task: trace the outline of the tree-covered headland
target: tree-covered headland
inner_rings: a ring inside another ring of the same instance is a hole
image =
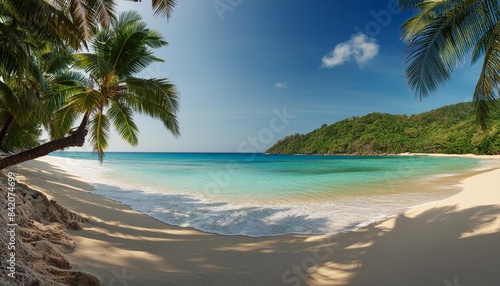
[[[416,115],[395,115],[384,113],[371,113],[364,116],[345,119],[330,125],[325,124],[319,128],[307,134],[295,134],[281,139],[267,151],[268,153],[291,154],[361,154],[365,155],[388,154],[394,154],[406,152],[419,153],[445,153],[464,154],[468,153],[481,154],[500,154],[500,112],[493,113],[489,127],[483,130],[477,123],[472,103],[459,103]]]

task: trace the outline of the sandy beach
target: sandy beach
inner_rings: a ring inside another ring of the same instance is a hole
[[[63,254],[75,271],[87,272],[96,275],[104,285],[350,285],[500,285],[500,159],[497,155],[487,169],[460,180],[463,192],[444,200],[414,207],[402,215],[353,231],[330,235],[287,235],[272,237],[223,236],[168,225],[131,209],[127,206],[92,194],[93,187],[88,183],[50,164],[52,158],[46,157],[25,163],[13,169],[19,181],[43,193],[64,207],[88,219],[81,230],[68,230],[75,243],[75,247]]]

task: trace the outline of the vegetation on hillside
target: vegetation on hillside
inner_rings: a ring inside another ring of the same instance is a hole
[[[268,153],[299,154],[393,154],[405,152],[426,153],[452,153],[463,154],[467,153],[484,154],[500,154],[500,112],[492,113],[490,127],[484,130],[478,126],[474,115],[474,107],[472,103],[459,103],[416,115],[394,115],[383,113],[373,113],[360,117],[354,117],[337,122],[329,126],[325,124],[320,128],[306,134],[297,134],[286,137],[280,140],[266,152]]]

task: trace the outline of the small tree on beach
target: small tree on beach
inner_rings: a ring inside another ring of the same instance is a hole
[[[403,39],[409,43],[405,54],[406,74],[409,87],[422,99],[430,94],[450,78],[452,73],[461,65],[465,58],[470,55],[472,64],[483,58],[482,69],[473,96],[473,101],[477,120],[484,129],[487,125],[493,108],[498,108],[497,92],[500,84],[500,1],[476,0],[399,0],[399,5],[402,10],[416,10],[415,14],[403,24]]]
[[[133,119],[134,113],[144,114],[161,120],[166,128],[175,136],[179,136],[179,128],[176,116],[179,104],[178,95],[174,85],[169,83],[167,79],[145,79],[134,76],[152,63],[164,61],[153,55],[153,50],[168,44],[158,32],[148,29],[137,12],[125,12],[111,22],[110,29],[100,29],[91,41],[92,52],[75,55],[77,67],[81,68],[88,76],[74,72],[71,75],[75,84],[70,87],[62,85],[52,85],[42,96],[43,111],[49,116],[44,119],[52,140],[33,149],[0,160],[0,169],[45,155],[51,152],[65,148],[83,145],[88,132],[90,132],[90,141],[101,162],[106,148],[111,123],[118,133],[124,140],[135,146],[138,142],[138,129]],[[78,119],[80,124],[74,126]]]

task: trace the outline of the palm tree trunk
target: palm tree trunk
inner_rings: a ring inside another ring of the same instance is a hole
[[[27,161],[35,159],[46,155],[52,152],[66,148],[71,147],[79,147],[83,146],[87,132],[88,132],[86,128],[88,120],[88,114],[86,114],[77,130],[74,131],[67,137],[51,141],[34,148],[5,158],[0,161],[0,170],[5,168],[11,166]]]
[[[15,121],[14,116],[11,114],[10,114],[5,123],[1,131],[0,132],[0,149],[3,150],[3,144],[9,129],[10,129],[13,124]]]

